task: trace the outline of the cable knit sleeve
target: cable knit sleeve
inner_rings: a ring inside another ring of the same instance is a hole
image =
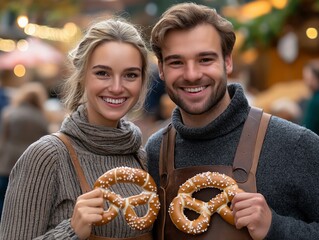
[[[7,190],[0,229],[0,239],[14,240],[21,239],[78,239],[71,227],[68,219],[53,227],[50,219],[55,208],[57,191],[58,186],[57,182],[58,154],[57,146],[53,142],[54,137],[48,137],[46,136],[31,145],[22,155],[13,169],[10,176],[8,189]]]
[[[43,235],[36,238],[34,239],[37,240],[45,239],[48,240],[54,240],[59,239],[57,240],[63,239],[74,240],[78,240],[78,238],[75,233],[71,227],[70,223],[70,219],[62,221],[56,228],[55,228],[50,231],[49,231]]]
[[[159,130],[161,131],[155,133],[150,136],[145,146],[145,148],[147,156],[147,161],[148,171],[153,178],[157,185],[159,186],[160,181],[159,170],[159,162],[160,150],[162,138],[163,130]]]
[[[306,129],[303,129],[298,140],[295,144],[292,145],[289,153],[290,158],[284,162],[284,157],[279,160],[285,163],[286,168],[283,168],[281,176],[277,174],[275,178],[279,178],[283,182],[287,182],[279,189],[273,189],[273,191],[280,191],[282,199],[277,199],[278,203],[275,210],[272,210],[272,222],[271,227],[266,238],[268,240],[287,239],[310,240],[319,240],[319,213],[318,202],[319,190],[318,186],[319,176],[319,157],[318,159],[319,151],[318,136]],[[281,206],[279,202],[284,202],[284,199],[290,199],[284,203],[288,206]],[[288,189],[284,194],[284,187]],[[273,203],[270,207],[274,207]],[[285,174],[285,172],[290,174]]]

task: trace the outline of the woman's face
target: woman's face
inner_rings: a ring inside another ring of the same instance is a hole
[[[110,42],[106,42],[96,47],[89,59],[85,82],[85,90],[87,98],[87,104],[88,118],[89,122],[96,125],[100,125],[112,127],[117,127],[119,121],[136,103],[138,101],[142,86],[142,59],[139,51],[131,44],[112,41]]]

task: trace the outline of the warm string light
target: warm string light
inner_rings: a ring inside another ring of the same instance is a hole
[[[24,30],[25,33],[30,36],[53,41],[58,41],[66,43],[71,44],[81,35],[81,31],[79,27],[75,24],[71,22],[67,23],[61,28],[54,28],[42,25],[42,26],[37,24],[29,23],[28,17],[24,15],[20,15],[16,20],[17,26]],[[0,38],[0,52],[11,52],[15,50],[20,50],[18,51],[24,52],[28,51],[29,46],[29,42],[25,39],[16,40],[10,39],[6,39]],[[20,78],[26,75],[26,67],[22,64],[17,64],[13,69],[14,75]]]
[[[308,27],[310,28],[307,28],[306,32],[306,36],[310,39],[316,39],[318,36],[318,31],[317,29],[313,27]]]
[[[14,71],[14,74],[18,77],[22,77],[26,74],[26,70],[25,66],[24,66],[21,64],[17,64],[14,68],[13,73]]]
[[[6,52],[10,52],[16,49],[16,42],[14,40],[8,39],[4,39],[0,38],[0,51]]]
[[[20,28],[22,28],[26,27],[29,22],[29,20],[27,16],[23,15],[19,16],[17,19],[17,23]]]
[[[28,35],[41,38],[42,39],[65,42],[72,42],[72,41],[80,32],[80,31],[76,24],[72,23],[66,23],[63,28],[54,28],[46,26],[36,24],[28,23],[24,29],[24,32]]]
[[[75,23],[69,22],[64,25],[63,28],[53,28],[48,26],[35,24],[33,23],[29,23],[28,17],[24,15],[20,15],[17,19],[17,25],[22,29],[23,29],[26,34],[30,36],[53,41],[57,41],[66,43],[71,44],[77,40],[81,35],[82,33],[79,27]],[[11,39],[4,39],[0,38],[0,51],[9,52],[14,51],[17,47],[21,51],[26,51],[28,46],[26,45],[28,44],[26,40],[20,40],[17,42]]]

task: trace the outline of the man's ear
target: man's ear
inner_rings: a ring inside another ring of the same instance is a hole
[[[164,64],[160,61],[158,61],[158,67],[159,75],[160,79],[164,81],[163,65]]]
[[[231,74],[233,70],[233,66],[232,55],[229,55],[225,57],[225,66],[227,75]]]

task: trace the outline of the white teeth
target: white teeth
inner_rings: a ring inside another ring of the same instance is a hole
[[[184,88],[184,90],[188,92],[193,93],[199,92],[205,89],[205,87],[201,87],[191,88],[187,87],[189,88]]]
[[[115,104],[120,104],[124,102],[125,102],[126,99],[124,98],[119,99],[107,98],[103,98],[104,101],[108,103]]]

